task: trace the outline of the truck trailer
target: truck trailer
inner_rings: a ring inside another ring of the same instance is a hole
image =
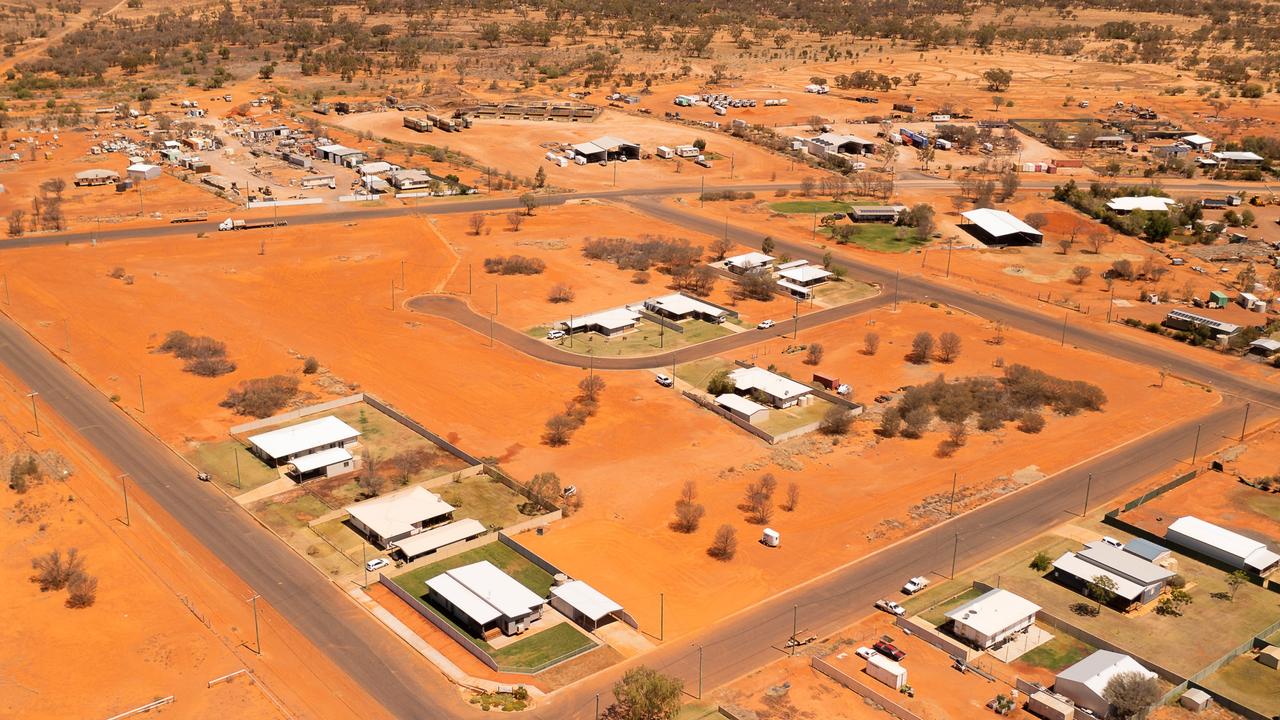
[[[218,225],[218,231],[224,231],[243,230],[278,227],[282,227],[287,225],[287,221],[283,220],[267,219],[241,220],[235,220],[228,218]]]

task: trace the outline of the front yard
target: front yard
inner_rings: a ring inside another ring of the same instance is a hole
[[[541,597],[547,597],[553,580],[551,575],[500,542],[492,542],[462,553],[409,571],[391,578],[395,583],[416,597],[422,598],[427,593],[426,580],[452,569],[473,563],[487,560]]]

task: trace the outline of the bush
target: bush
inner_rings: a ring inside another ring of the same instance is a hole
[[[708,555],[718,560],[729,561],[736,555],[737,545],[736,530],[731,525],[725,524],[719,527],[714,537],[712,545],[708,549]]]
[[[1077,615],[1084,617],[1097,617],[1100,613],[1100,608],[1092,603],[1082,602],[1071,604],[1070,610]]]
[[[280,411],[298,394],[299,382],[297,378],[286,375],[275,375],[267,377],[251,379],[243,382],[237,387],[230,390],[220,406],[231,409],[237,414],[263,418],[268,417]]]
[[[934,338],[930,332],[920,332],[913,338],[911,351],[908,355],[908,360],[915,364],[920,364],[927,363],[932,355],[935,343]]]
[[[708,382],[707,389],[708,393],[714,396],[735,392],[736,384],[729,376],[729,370],[719,370],[711,376]]]
[[[10,467],[9,478],[9,487],[18,494],[24,494],[32,484],[38,483],[42,478],[42,471],[37,458],[33,455],[29,455],[24,458],[15,457]]]
[[[1041,432],[1045,425],[1045,420],[1039,413],[1029,412],[1023,415],[1019,420],[1018,429],[1025,433],[1034,434]]]
[[[66,603],[67,607],[75,609],[90,607],[95,603],[98,584],[97,578],[81,572],[74,575],[68,583],[69,594]]]
[[[76,576],[83,573],[84,560],[78,553],[77,549],[71,548],[65,557],[60,550],[53,550],[32,560],[32,566],[36,573],[31,580],[38,584],[42,592],[63,589]]]
[[[577,296],[572,287],[566,284],[558,283],[551,288],[548,294],[548,301],[552,303],[562,303],[571,301]]]
[[[533,275],[540,274],[544,271],[546,266],[545,261],[539,258],[530,258],[519,255],[501,256],[486,258],[484,262],[484,268],[487,273],[503,275]]]
[[[1167,584],[1170,588],[1177,589],[1185,588],[1187,582],[1184,576],[1180,574],[1176,574],[1168,579]]]
[[[207,336],[193,336],[183,331],[177,330],[168,333],[163,343],[159,346],[158,351],[172,354],[176,357],[186,361],[182,370],[205,377],[215,377],[230,373],[236,369],[236,365],[226,357],[226,344]]]
[[[568,444],[571,434],[582,424],[580,420],[564,413],[550,417],[545,424],[546,430],[543,436],[543,442],[552,447],[560,447]]]
[[[819,431],[826,435],[841,436],[848,433],[852,424],[853,416],[851,411],[841,406],[833,405],[826,413],[819,424]]]
[[[1047,572],[1052,566],[1052,559],[1050,555],[1043,551],[1039,551],[1032,560],[1029,566],[1038,572]]]
[[[308,375],[317,373],[320,368],[320,363],[313,355],[304,359],[303,369],[303,373]]]
[[[825,347],[819,343],[813,343],[808,346],[805,358],[803,362],[806,364],[815,366],[821,363],[825,353]]]

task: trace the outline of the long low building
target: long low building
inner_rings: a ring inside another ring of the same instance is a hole
[[[812,388],[763,368],[753,367],[739,368],[730,372],[729,377],[734,383],[736,392],[742,394],[758,394],[768,399],[771,404],[779,409],[793,406],[812,393]]]
[[[1053,563],[1055,578],[1082,589],[1099,576],[1108,577],[1115,585],[1116,596],[1128,602],[1147,603],[1159,596],[1165,585],[1175,573],[1137,555],[1112,546],[1102,541],[1096,541],[1086,545],[1085,550],[1065,553]]]
[[[753,424],[758,421],[765,419],[768,415],[769,408],[750,399],[733,393],[725,393],[716,397],[717,405],[731,414]]]
[[[94,186],[112,184],[120,181],[120,174],[114,170],[99,168],[95,168],[79,172],[75,174],[74,183],[77,186]]]
[[[598,162],[614,160],[621,158],[632,159],[639,159],[641,155],[641,148],[640,144],[612,136],[602,136],[591,141],[572,145],[572,149],[576,155],[583,158],[589,162]]]
[[[675,293],[644,301],[645,309],[653,313],[673,320],[698,319],[713,323],[723,322],[729,315],[729,311],[716,305],[679,293]]]
[[[995,588],[977,598],[946,613],[945,617],[952,621],[952,633],[982,649],[989,648],[1034,625],[1036,616],[1041,608],[1034,603],[1006,590]]]
[[[1175,309],[1168,313],[1163,322],[1165,326],[1175,329],[1189,331],[1199,327],[1203,327],[1214,333],[1229,336],[1234,335],[1240,331],[1240,326],[1183,310]]]
[[[1166,530],[1165,537],[1171,542],[1178,544],[1224,563],[1235,568],[1249,571],[1264,576],[1280,567],[1280,555],[1270,549],[1262,542],[1192,516],[1184,516],[1171,523]]]
[[[356,503],[345,508],[354,527],[365,535],[376,545],[384,549],[431,527],[450,520],[455,508],[421,486],[415,486]]]
[[[634,328],[641,318],[640,314],[628,308],[624,307],[574,317],[560,322],[556,325],[570,334],[580,332],[594,332],[607,336],[617,334]]]
[[[726,258],[724,262],[726,269],[737,274],[744,274],[750,271],[771,266],[775,259],[774,257],[763,253],[753,251],[746,253]]]
[[[966,229],[987,245],[1001,246],[1018,245],[1039,245],[1043,243],[1043,233],[1007,212],[988,208],[981,208],[960,213],[968,222]]]
[[[436,551],[455,543],[476,538],[487,533],[487,528],[478,520],[467,518],[462,520],[446,523],[396,541],[392,545],[392,549],[406,560],[411,560]]]
[[[847,214],[848,219],[853,222],[886,222],[891,223],[896,222],[908,207],[901,205],[890,205],[888,206],[853,206]]]
[[[541,617],[545,600],[486,560],[447,571],[427,580],[428,599],[449,612],[457,623],[478,637],[487,637],[492,634],[517,635],[527,630],[530,624]]]
[[[347,460],[351,459],[350,452],[345,450],[346,446],[360,436],[360,432],[332,415],[248,437],[251,451],[269,465],[275,468],[299,458],[331,449],[343,449]]]
[[[1155,212],[1168,212],[1170,207],[1177,204],[1174,199],[1160,196],[1124,196],[1110,199],[1106,204],[1107,208],[1118,213],[1129,213],[1134,211]]]

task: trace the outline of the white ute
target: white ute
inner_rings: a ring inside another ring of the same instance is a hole
[[[904,594],[911,595],[916,593],[922,590],[929,585],[929,580],[923,576],[918,576],[913,578],[912,578],[903,586],[902,591]]]

